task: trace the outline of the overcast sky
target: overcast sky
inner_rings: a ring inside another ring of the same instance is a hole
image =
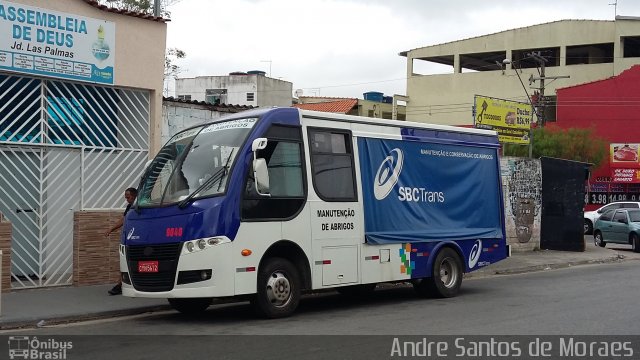
[[[178,61],[183,70],[179,77],[211,76],[224,75],[234,71],[262,70],[272,77],[292,82],[294,89],[303,89],[303,95],[362,98],[365,91],[380,91],[386,95],[406,94],[406,58],[398,55],[401,51],[553,21],[567,19],[614,20],[614,0],[515,0],[499,1],[455,0],[180,0],[168,8],[172,20],[168,23],[167,48],[176,47],[186,52],[187,57]],[[640,0],[617,0],[617,15],[640,17]]]

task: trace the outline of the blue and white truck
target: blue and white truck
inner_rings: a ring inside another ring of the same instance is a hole
[[[169,140],[145,170],[134,211],[126,216],[120,249],[123,295],[133,297],[166,298],[175,309],[187,313],[204,311],[216,297],[249,298],[259,313],[272,318],[293,314],[304,292],[332,289],[345,293],[370,291],[384,282],[411,282],[420,294],[451,298],[459,292],[463,274],[500,261],[510,254],[505,235],[498,137],[494,131],[401,121],[385,120],[287,108],[271,108],[242,112],[182,131]]]

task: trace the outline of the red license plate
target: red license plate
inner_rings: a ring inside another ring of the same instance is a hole
[[[158,271],[158,261],[139,261],[138,264],[138,272],[143,273],[157,273]]]

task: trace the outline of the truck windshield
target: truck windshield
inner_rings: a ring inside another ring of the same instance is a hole
[[[142,180],[140,192],[138,196],[138,205],[142,207],[160,206],[179,202],[188,198],[195,198],[213,196],[224,193],[226,186],[226,180],[235,157],[251,129],[257,120],[256,118],[245,118],[216,123],[187,130],[177,134],[160,150],[147,169]]]

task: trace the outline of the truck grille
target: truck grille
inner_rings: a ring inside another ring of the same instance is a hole
[[[173,243],[175,244],[152,245],[143,245],[127,246],[126,250],[128,266],[132,283],[135,289],[139,291],[156,292],[168,291],[172,290],[174,285],[179,255],[181,249],[182,243]],[[138,273],[138,261],[158,261],[158,273]]]

